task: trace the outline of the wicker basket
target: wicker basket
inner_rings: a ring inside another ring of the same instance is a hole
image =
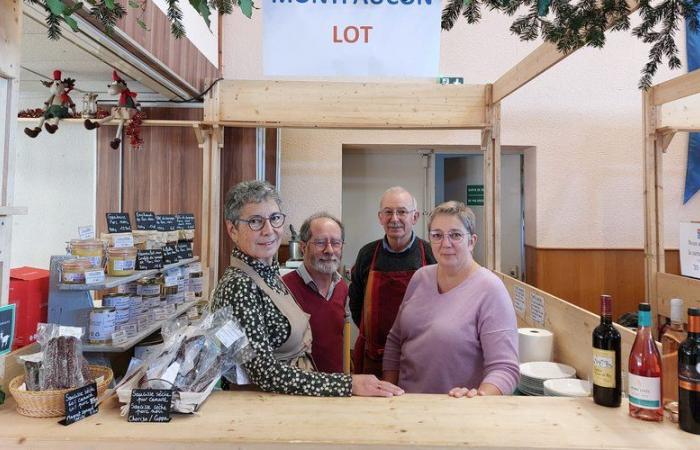
[[[16,377],[10,382],[9,387],[10,392],[17,402],[17,412],[24,416],[41,418],[58,417],[65,415],[65,407],[64,394],[74,389],[38,391],[33,391],[19,390],[19,388],[24,382],[24,374]],[[113,374],[111,369],[106,367],[90,365],[89,368],[93,380],[103,376],[103,380],[97,385],[97,393],[98,397],[102,395],[113,379]]]

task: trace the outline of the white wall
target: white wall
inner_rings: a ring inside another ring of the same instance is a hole
[[[19,122],[17,128],[17,143],[14,204],[28,207],[28,215],[14,216],[11,256],[11,267],[17,267],[25,265],[48,269],[50,256],[65,254],[65,243],[72,238],[77,238],[78,226],[94,225],[96,210],[96,140],[94,131],[87,131],[81,123],[60,124],[59,129],[53,136],[44,131],[35,139],[28,138],[23,131],[25,126],[34,127],[35,123]]]
[[[526,214],[534,216],[526,236],[526,243],[540,247],[578,248],[643,248],[643,213],[641,94],[637,87],[639,72],[646,61],[649,47],[627,33],[608,33],[608,42],[603,50],[587,48],[578,51],[503,101],[502,106],[502,145],[535,146],[537,154],[526,156],[525,167],[538,176],[526,184]],[[284,130],[282,134],[282,194],[295,223],[321,207],[340,213],[342,183],[342,144],[354,144],[479,145],[479,133],[466,131],[401,131]],[[461,19],[453,31],[441,33],[441,74],[463,76],[467,83],[491,83],[536,47],[538,42],[522,43],[507,30],[514,19],[486,10],[481,24],[469,25]],[[670,248],[678,246],[678,221],[700,219],[700,195],[681,207],[687,149],[687,137],[681,134],[675,138],[664,159],[664,208],[666,244]],[[254,14],[253,21],[236,14],[224,18],[224,28],[235,29],[245,39],[223,36],[223,71],[225,78],[262,79],[261,42],[261,14]],[[660,82],[685,72],[662,69],[653,82]],[[676,39],[684,52],[685,33],[681,29]],[[639,20],[634,14],[633,25]]]

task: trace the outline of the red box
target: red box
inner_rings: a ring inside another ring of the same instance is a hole
[[[36,341],[36,324],[47,321],[48,305],[49,271],[28,266],[10,269],[9,302],[16,304],[15,316],[16,320],[14,341],[12,350],[28,345]]]

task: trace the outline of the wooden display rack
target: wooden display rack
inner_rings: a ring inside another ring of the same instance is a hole
[[[700,132],[700,70],[696,70],[651,87],[647,92],[643,93],[644,164],[645,208],[645,271],[646,297],[651,301],[654,320],[659,316],[670,317],[670,298],[680,298],[684,300],[684,321],[687,322],[687,307],[700,307],[700,280],[682,276],[665,273],[664,219],[663,212],[663,158],[673,137],[679,132]]]

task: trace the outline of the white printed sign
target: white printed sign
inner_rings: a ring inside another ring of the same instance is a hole
[[[534,323],[544,327],[545,319],[545,307],[544,298],[540,295],[533,293],[531,295],[531,318]]]
[[[525,313],[526,309],[526,300],[525,291],[522,286],[514,286],[514,295],[513,299],[514,307],[518,315],[522,317]]]
[[[441,21],[441,2],[437,0],[262,0],[263,21],[263,54],[264,74],[268,76],[323,76],[430,77],[437,76],[439,67]]]
[[[87,225],[89,226],[80,226],[78,227],[79,231],[79,236],[81,240],[94,239],[95,237],[95,231],[93,226],[91,225]]]
[[[681,271],[682,275],[696,278],[700,278],[700,222],[680,223],[679,247],[680,251]]]

